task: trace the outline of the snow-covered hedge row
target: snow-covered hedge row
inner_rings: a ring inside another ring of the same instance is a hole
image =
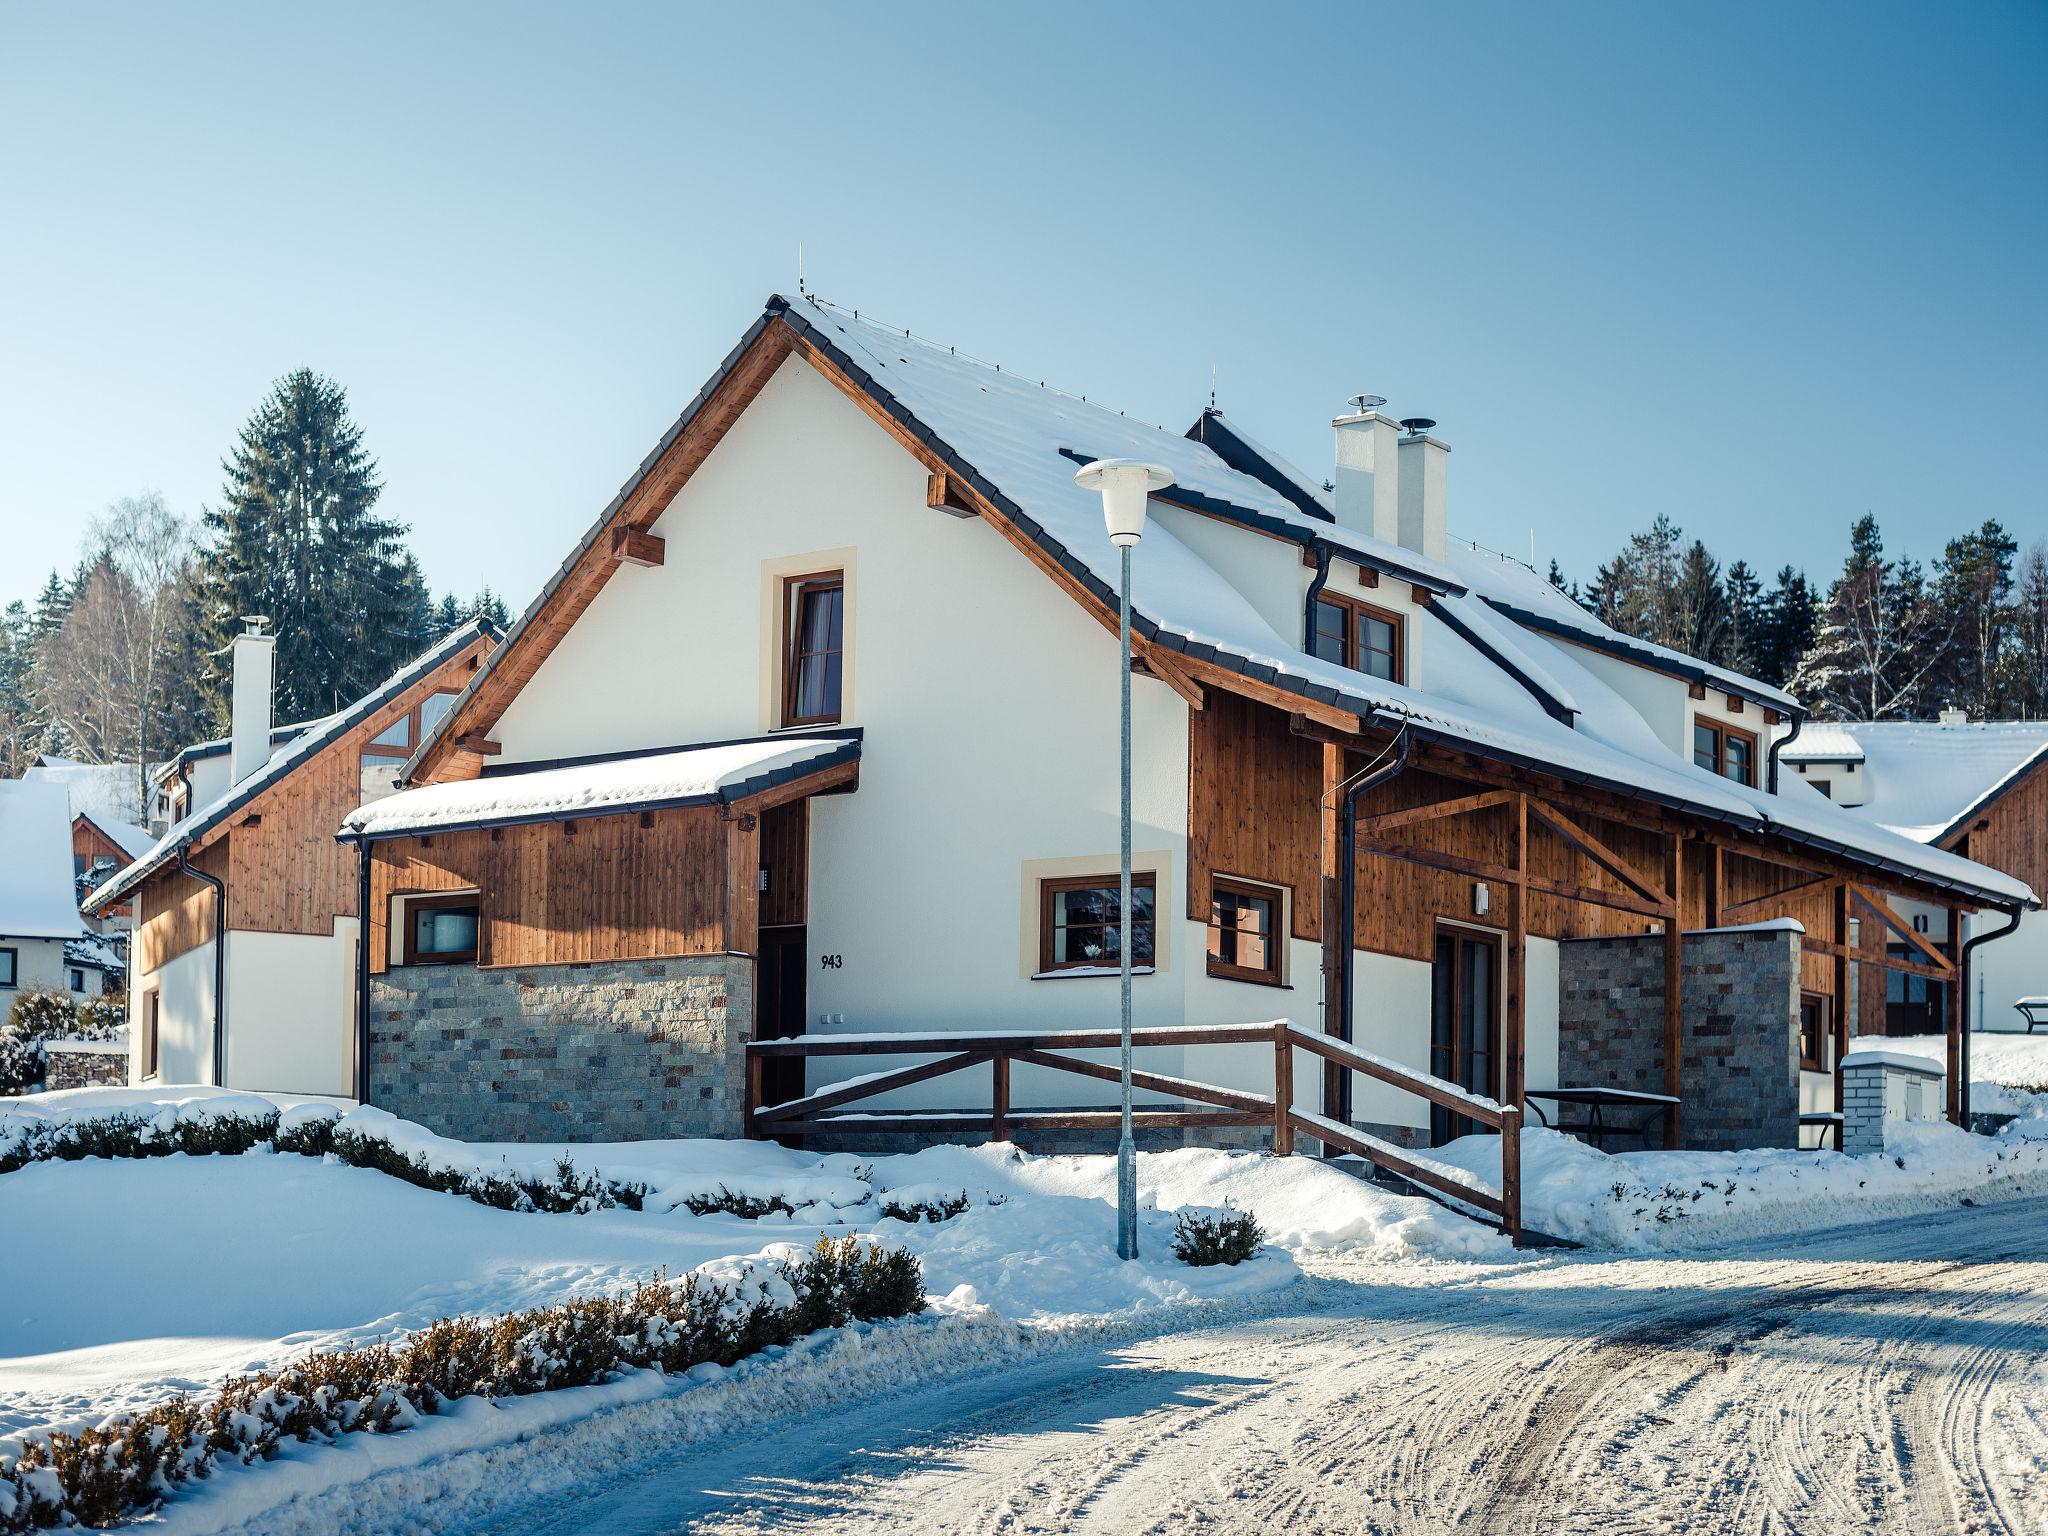
[[[808,1252],[784,1245],[752,1257],[715,1260],[675,1283],[660,1275],[622,1296],[589,1298],[495,1318],[446,1318],[393,1343],[318,1353],[284,1369],[229,1381],[210,1402],[182,1397],[76,1434],[52,1432],[0,1444],[0,1533],[73,1523],[102,1528],[153,1506],[187,1482],[206,1477],[223,1458],[246,1465],[273,1457],[282,1443],[403,1430],[461,1397],[512,1397],[607,1381],[636,1368],[675,1374],[706,1363],[724,1365],[827,1328],[907,1316],[925,1308],[920,1265],[911,1254],[858,1237],[822,1239]]]
[[[351,1166],[374,1169],[423,1188],[461,1195],[494,1208],[518,1211],[578,1212],[620,1205],[640,1209],[646,1187],[579,1172],[567,1158],[556,1162],[551,1178],[437,1165],[423,1155],[399,1148],[383,1133],[382,1121],[344,1114],[332,1104],[301,1104],[283,1112],[253,1096],[224,1096],[82,1116],[51,1118],[17,1115],[0,1119],[0,1175],[39,1161],[244,1153],[265,1145],[281,1153],[334,1157]]]

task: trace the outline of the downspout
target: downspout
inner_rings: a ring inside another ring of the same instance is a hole
[[[1315,655],[1316,621],[1316,604],[1328,580],[1331,563],[1331,551],[1329,545],[1319,542],[1314,546],[1316,561],[1315,573],[1307,589],[1304,613],[1304,629],[1303,650],[1311,656]]]
[[[2007,919],[2005,926],[1970,938],[1962,944],[1959,953],[1956,983],[1962,990],[1963,1008],[1965,1024],[1959,1046],[1959,1102],[1963,1128],[1968,1131],[1970,1124],[1970,1068],[1969,985],[1971,956],[1976,947],[2015,932],[2021,921],[2022,909],[2017,905],[2004,909]]]
[[[178,857],[181,872],[204,883],[212,889],[214,902],[213,1087],[225,1087],[225,1049],[224,1028],[226,1013],[225,972],[225,890],[223,881],[193,866],[188,859],[189,846],[181,844]]]
[[[1412,741],[1404,722],[1397,738],[1396,760],[1380,768],[1366,771],[1349,785],[1343,797],[1340,828],[1340,918],[1342,941],[1340,952],[1338,1038],[1350,1044],[1354,1037],[1354,1000],[1357,802],[1360,796],[1393,780],[1407,769]],[[1345,1071],[1338,1076],[1339,1102],[1333,1117],[1343,1124],[1350,1124],[1352,1075]]]
[[[369,839],[360,835],[355,838],[359,859],[358,886],[358,917],[354,1021],[356,1053],[354,1090],[358,1104],[367,1104],[369,1100],[369,1018],[371,857]]]
[[[1791,718],[1791,729],[1781,738],[1774,739],[1770,745],[1767,761],[1767,792],[1775,796],[1779,791],[1779,755],[1782,749],[1798,737],[1805,721],[1804,713],[1794,713]]]

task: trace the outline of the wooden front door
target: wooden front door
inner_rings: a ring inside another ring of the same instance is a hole
[[[1431,1075],[1489,1097],[1497,1097],[1499,1061],[1497,1044],[1501,942],[1495,935],[1443,927],[1436,936],[1433,980]],[[1438,1106],[1431,1106],[1431,1145],[1442,1145],[1481,1129],[1474,1121]]]
[[[805,1033],[807,964],[807,929],[801,925],[762,927],[759,932],[756,978],[755,1039],[789,1038]],[[763,1105],[779,1104],[801,1096],[805,1090],[803,1058],[774,1056],[763,1061]]]

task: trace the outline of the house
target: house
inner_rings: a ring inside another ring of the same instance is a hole
[[[2041,890],[2048,889],[2048,722],[1971,722],[1963,712],[1950,710],[1934,722],[1810,723],[1781,750],[1781,759],[1806,785],[1850,811],[1916,842],[1968,856]],[[2012,939],[1984,948],[1963,1004],[1971,1030],[2026,1029],[2015,1000],[2048,995],[2048,918],[2035,911],[2023,914]],[[1937,978],[1893,970],[1884,983],[1863,989],[1855,1014],[1859,1033],[1905,1035],[1939,1032],[1945,1013],[1945,984]],[[1967,942],[1987,926],[1965,913],[1957,934],[1941,904],[1905,902],[1898,907],[1918,938],[1952,959],[1958,937]],[[1919,945],[1879,925],[1864,924],[1863,945],[1909,959]]]
[[[143,773],[135,762],[92,764],[47,754],[39,756],[23,775],[24,780],[60,785],[66,792],[72,812],[71,835],[76,896],[80,899],[114,872],[148,851],[157,838],[140,823]],[[116,960],[124,950],[132,909],[127,904],[88,920],[90,926],[113,946]]]
[[[764,1102],[851,1103],[866,1062],[825,1047],[972,1028],[1099,1029],[1117,1019],[1119,785],[1116,554],[1076,469],[1099,458],[1142,459],[1170,472],[1134,561],[1135,1011],[1140,1029],[1292,1017],[1438,1081],[1510,1101],[1562,1084],[1669,1093],[1672,1145],[1794,1144],[1803,1100],[1834,1085],[1851,967],[1923,964],[1849,951],[1848,906],[1905,899],[1966,911],[2014,911],[2035,903],[2028,884],[1799,792],[1777,795],[1775,750],[1801,719],[1798,701],[1769,685],[1609,631],[1526,568],[1448,536],[1444,439],[1367,401],[1336,419],[1331,492],[1214,411],[1168,431],[807,298],[773,298],[405,765],[406,788],[346,817],[368,894],[358,1018],[362,1097],[457,1137],[544,1139],[751,1132]],[[1409,1146],[1459,1134],[1463,1117],[1367,1072],[1330,1069],[1296,1085],[1307,1107]],[[880,1105],[896,1125],[945,1108],[1077,1104],[1068,1080],[1030,1061],[904,1085]],[[1146,1069],[1255,1099],[1290,1053],[1257,1043],[1147,1046]],[[805,1134],[864,1135],[861,1122],[811,1120]],[[800,1036],[793,1061],[748,1048]]]
[[[4,1021],[20,991],[39,986],[85,996],[85,986],[72,987],[66,961],[66,946],[87,936],[77,909],[70,852],[68,793],[62,784],[26,779],[0,782],[0,1023]]]
[[[171,767],[185,813],[145,855],[128,864],[86,898],[88,912],[134,901],[129,1079],[319,1094],[346,1094],[354,1081],[353,983],[359,901],[355,862],[333,843],[332,828],[351,809],[393,788],[395,771],[468,680],[498,637],[487,621],[475,621],[451,633],[360,700],[325,720],[305,724],[280,744],[271,722],[273,637],[258,623],[234,641],[230,736],[227,751],[181,753]]]

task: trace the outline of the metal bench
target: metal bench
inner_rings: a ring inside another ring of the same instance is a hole
[[[1840,1149],[1844,1116],[1837,1112],[1806,1112],[1799,1115],[1799,1125],[1803,1128],[1816,1125],[1821,1128],[1816,1149],[1824,1149],[1827,1144],[1829,1129],[1833,1131],[1836,1150]]]
[[[2037,1026],[2048,1025],[2048,996],[2033,996],[2017,999],[2013,1005],[2027,1023],[2027,1033],[2031,1034]]]
[[[1649,1128],[1663,1121],[1680,1099],[1666,1095],[1600,1087],[1564,1087],[1541,1090],[1524,1089],[1524,1100],[1531,1101],[1540,1124],[1585,1139],[1603,1151],[1607,1140],[1616,1136],[1639,1137],[1644,1148],[1650,1149]],[[1579,1105],[1589,1110],[1586,1120],[1573,1124],[1552,1121],[1535,1101],[1546,1100],[1558,1106]],[[1646,1110],[1641,1119],[1632,1124],[1608,1124],[1605,1111]]]

